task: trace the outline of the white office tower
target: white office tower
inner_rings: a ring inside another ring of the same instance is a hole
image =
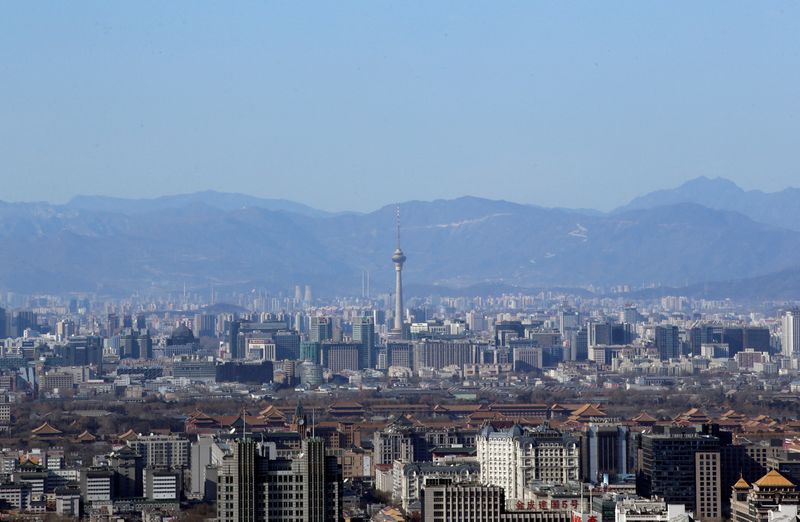
[[[788,357],[797,356],[800,352],[800,309],[793,309],[785,312],[782,321],[782,354]]]

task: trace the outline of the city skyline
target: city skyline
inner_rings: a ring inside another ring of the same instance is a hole
[[[730,2],[440,2],[100,1],[41,3],[12,1],[0,8],[0,520],[267,522],[800,522],[800,185],[795,159],[800,146],[800,2]]]

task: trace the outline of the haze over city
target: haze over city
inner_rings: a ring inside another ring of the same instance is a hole
[[[115,522],[800,522],[800,142],[800,3],[481,2],[181,2],[0,3],[0,520]]]

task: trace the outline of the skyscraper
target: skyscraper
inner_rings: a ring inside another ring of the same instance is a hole
[[[217,497],[217,520],[221,522],[247,521],[256,522],[271,520],[322,522],[341,520],[342,474],[335,456],[327,455],[323,439],[311,437],[303,441],[301,451],[290,458],[275,458],[268,447],[248,440],[241,440],[232,444],[232,451],[223,458],[218,474]]]
[[[800,353],[800,309],[793,309],[785,312],[782,321],[782,355],[789,357]]]
[[[668,360],[672,358],[680,357],[680,347],[679,330],[677,326],[671,325],[665,326],[657,326],[655,329],[655,344],[660,356],[661,360]]]
[[[311,317],[309,331],[309,341],[319,343],[325,340],[329,340],[333,339],[333,318],[328,317],[313,316],[315,317]]]
[[[4,308],[0,308],[0,339],[4,339],[9,337],[7,313]]]
[[[395,299],[395,309],[393,334],[396,336],[402,336],[403,330],[403,308],[402,285],[402,269],[406,258],[400,246],[400,210],[397,206],[396,222],[397,234],[397,244],[396,249],[392,257],[392,260],[395,266],[396,276]]]
[[[362,316],[354,319],[352,323],[352,337],[354,342],[360,342],[363,348],[361,366],[365,368],[374,368],[375,336],[375,325],[373,317],[369,316]]]
[[[684,504],[690,509],[696,509],[696,490],[698,485],[696,481],[697,453],[703,453],[709,458],[709,454],[720,452],[720,438],[698,432],[693,428],[672,427],[657,426],[649,433],[641,436],[641,465],[636,484],[637,494],[644,496],[658,496],[670,503]],[[703,476],[701,485],[711,481],[713,477]],[[713,459],[718,463],[718,456]]]

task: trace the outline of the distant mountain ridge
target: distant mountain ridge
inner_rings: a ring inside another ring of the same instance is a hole
[[[162,196],[155,198],[128,199],[119,197],[79,195],[71,199],[65,206],[72,209],[132,214],[182,207],[190,205],[205,205],[222,210],[229,211],[250,207],[259,208],[275,211],[284,211],[312,217],[328,217],[335,214],[313,208],[304,204],[284,199],[261,198],[237,193],[225,193],[214,191],[200,191],[192,193]]]
[[[628,204],[619,208],[614,212],[623,212],[631,210],[683,203],[695,203],[709,208],[739,212],[756,221],[779,227],[800,231],[800,188],[787,188],[780,191],[770,193],[757,190],[744,190],[731,181],[723,178],[714,178],[700,177],[686,182],[675,189],[660,190],[635,198]]]
[[[370,271],[373,294],[386,293],[392,289],[395,207],[390,205],[366,214],[329,214],[289,202],[209,192],[141,201],[112,198],[78,198],[65,205],[0,203],[0,289],[26,293],[83,291],[111,295],[128,295],[136,291],[160,291],[180,289],[229,288],[286,291],[296,284],[312,284],[318,294],[358,294],[363,271]],[[800,232],[755,221],[741,213],[682,202],[604,213],[542,207],[465,196],[458,199],[402,202],[402,245],[408,259],[403,273],[409,288],[495,289],[605,286],[621,284],[682,287],[712,281],[731,281],[762,277],[800,267]]]

